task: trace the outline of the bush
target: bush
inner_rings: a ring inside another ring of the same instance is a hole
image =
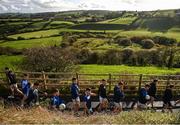
[[[115,42],[119,44],[121,46],[131,46],[132,45],[132,41],[128,38],[118,38],[118,40],[117,38]]]
[[[18,55],[22,54],[22,51],[21,50],[13,49],[15,48],[5,47],[0,47],[0,55]]]
[[[155,43],[150,39],[145,39],[141,41],[142,47],[146,49],[150,49],[154,47]]]
[[[17,40],[25,40],[25,38],[20,36],[19,37],[18,35]]]
[[[128,49],[123,49],[122,51],[122,55],[123,61],[122,59],[123,64],[134,65],[134,63],[136,63],[135,57],[135,53],[133,49],[132,49],[126,48]]]
[[[106,58],[105,58],[107,61],[106,60],[107,64],[112,65],[118,65],[122,64],[122,52],[118,50],[112,49],[110,51],[109,49],[106,53]]]
[[[74,70],[75,66],[75,64],[77,60],[74,55],[73,50],[72,52],[69,48],[65,49],[62,49],[58,47],[51,47],[43,48],[39,47],[41,48],[34,48],[26,50],[25,54],[24,52],[25,57],[23,61],[23,68],[30,71],[37,71],[56,72],[69,72]]]
[[[153,38],[155,43],[162,45],[171,46],[169,45],[173,45],[178,42],[176,41],[178,40],[171,38],[169,38],[161,36],[156,36]]]
[[[92,54],[92,51],[90,49],[86,48],[82,49],[79,53],[78,51],[77,57],[81,64],[89,64],[90,62],[90,58]]]
[[[145,39],[150,39],[148,37],[144,36],[135,36],[130,38],[133,43],[140,44],[141,46],[141,41]]]

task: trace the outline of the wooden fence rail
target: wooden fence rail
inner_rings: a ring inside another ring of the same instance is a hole
[[[28,76],[28,80],[33,83],[33,82],[38,81],[42,84],[41,85],[44,89],[48,89],[50,87],[56,86],[65,87],[69,86],[71,82],[71,78],[74,77],[76,77],[79,81],[79,85],[83,87],[89,86],[94,87],[98,87],[99,83],[98,82],[102,79],[106,79],[108,84],[108,88],[109,92],[112,91],[113,86],[119,82],[120,80],[124,80],[128,87],[134,87],[132,86],[136,87],[138,91],[144,84],[149,83],[154,79],[158,79],[159,82],[158,87],[161,88],[166,87],[169,83],[173,83],[175,86],[175,91],[178,93],[180,93],[180,75],[159,75],[149,74],[151,75],[143,74],[111,74],[113,73],[105,74],[92,74],[72,73],[65,73],[55,72],[57,73],[51,72],[47,72],[41,71],[43,72],[14,72],[16,73],[18,82],[23,78],[23,74],[27,74]],[[4,72],[0,72],[0,84],[7,84],[7,80],[6,76]]]

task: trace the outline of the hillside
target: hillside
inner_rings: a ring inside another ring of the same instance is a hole
[[[68,11],[62,12],[44,13],[26,14],[14,13],[4,14],[0,14],[0,43],[1,55],[6,61],[6,57],[11,56],[22,56],[25,49],[37,47],[60,46],[64,45],[68,47],[72,47],[79,50],[84,49],[89,49],[91,54],[97,54],[99,59],[94,62],[88,62],[88,64],[112,64],[110,65],[117,64],[117,65],[122,64],[138,65],[140,64],[133,64],[126,61],[120,60],[115,63],[103,61],[102,59],[104,59],[103,54],[109,57],[105,57],[110,59],[111,51],[123,52],[127,50],[132,51],[138,61],[139,60],[138,56],[142,52],[148,53],[149,56],[153,52],[159,51],[163,48],[175,47],[178,51],[179,47],[180,37],[180,17],[178,14],[179,10],[168,10],[146,11],[116,11],[91,10],[87,11]],[[152,47],[148,48],[144,48],[144,45],[140,42],[145,39],[151,39],[153,43]],[[177,51],[175,58],[175,67],[178,67],[179,60],[178,58],[179,52]],[[130,44],[122,43],[120,42],[130,40]],[[152,63],[144,66],[154,66],[153,61]],[[81,62],[80,64],[86,64],[87,59],[85,62]],[[10,60],[8,65],[12,65]],[[169,58],[167,55],[167,60]]]

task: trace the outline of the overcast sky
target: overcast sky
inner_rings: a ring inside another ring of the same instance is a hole
[[[148,10],[167,9],[180,9],[180,0],[0,0],[0,13],[13,12],[31,13],[42,12],[62,11],[71,10],[142,10],[146,11]]]

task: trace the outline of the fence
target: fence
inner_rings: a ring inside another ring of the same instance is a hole
[[[68,92],[71,82],[72,77],[76,77],[78,79],[81,90],[83,90],[88,87],[92,88],[92,91],[96,92],[99,85],[99,80],[103,79],[107,80],[107,89],[110,95],[112,92],[115,84],[116,84],[121,80],[122,80],[126,83],[124,89],[125,92],[131,95],[132,94],[137,94],[137,91],[147,83],[151,83],[154,78],[158,79],[158,84],[157,86],[159,95],[162,95],[162,93],[168,84],[172,83],[175,85],[174,92],[176,95],[180,95],[180,75],[154,75],[134,74],[110,74],[112,73],[106,74],[91,74],[71,73],[64,73],[44,72],[15,72],[17,77],[18,83],[20,83],[20,81],[23,77],[23,73],[28,75],[28,80],[32,83],[36,82],[37,80],[40,84],[42,89],[50,89],[53,87],[59,88],[60,89],[62,93],[68,93]],[[0,84],[3,85],[7,85],[7,80],[6,76],[4,72],[0,72]]]

